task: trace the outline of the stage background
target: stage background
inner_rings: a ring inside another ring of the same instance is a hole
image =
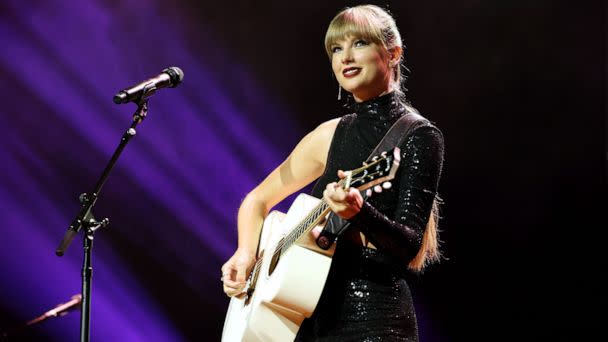
[[[78,194],[91,190],[131,120],[135,105],[114,105],[111,98],[119,90],[160,73],[165,67],[178,66],[185,71],[184,83],[174,89],[162,89],[151,98],[148,118],[140,124],[109,178],[93,211],[97,218],[110,217],[110,228],[97,232],[93,252],[91,331],[92,341],[219,341],[228,300],[221,291],[220,267],[236,247],[236,213],[243,196],[284,159],[301,137],[322,122],[344,114],[322,42],[329,20],[344,6],[361,2],[331,1],[119,1],[7,1],[0,3],[0,93],[2,97],[0,135],[0,328],[10,330],[80,293],[83,242],[77,237],[62,258],[53,254],[79,207]],[[599,318],[589,313],[605,299],[598,277],[607,267],[599,252],[606,211],[605,6],[602,1],[512,1],[374,1],[393,12],[404,39],[406,64],[413,72],[407,85],[412,103],[445,132],[446,158],[439,192],[444,200],[441,227],[445,261],[410,279],[423,341],[504,340],[578,340],[598,327]],[[79,310],[42,323],[15,335],[12,340],[77,341],[79,336]]]

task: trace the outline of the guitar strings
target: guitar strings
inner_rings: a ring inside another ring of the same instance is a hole
[[[304,233],[308,232],[314,228],[313,223],[318,220],[323,213],[330,207],[322,198],[320,202],[313,210],[312,209],[305,218],[278,243],[273,253],[273,257],[277,257],[277,254],[283,255]],[[369,163],[365,163],[362,167],[351,171],[352,176],[367,170],[373,166],[388,159],[387,168],[390,168],[390,158],[383,154],[383,156]],[[263,258],[259,258],[255,263],[251,278],[253,283],[257,282]],[[368,174],[364,173],[361,177],[355,178],[355,180],[373,176],[379,173],[382,174],[381,170],[376,170],[376,171]],[[338,185],[343,186],[345,182],[345,179],[341,179],[338,183]]]

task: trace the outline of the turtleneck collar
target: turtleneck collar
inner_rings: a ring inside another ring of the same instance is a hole
[[[393,122],[405,113],[405,108],[395,92],[394,91],[359,103],[353,101],[350,106],[357,115],[358,118],[372,120],[382,122]]]

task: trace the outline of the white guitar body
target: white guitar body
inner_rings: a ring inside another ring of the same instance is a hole
[[[323,289],[330,268],[334,247],[326,251],[319,248],[310,233],[303,234],[280,258],[274,270],[270,273],[273,254],[284,237],[307,216],[320,200],[306,194],[299,194],[286,214],[273,210],[264,221],[260,239],[261,264],[255,288],[251,297],[231,298],[222,333],[222,342],[246,342],[293,341],[304,318],[310,317],[317,304]]]

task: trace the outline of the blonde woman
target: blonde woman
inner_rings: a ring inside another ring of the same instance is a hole
[[[366,198],[355,188],[345,191],[335,182],[344,175],[341,171],[359,167],[398,118],[409,112],[417,112],[406,99],[401,89],[403,49],[400,35],[394,20],[385,10],[373,5],[362,5],[343,10],[331,21],[325,37],[325,47],[343,96],[349,96],[353,113],[321,124],[300,141],[285,161],[244,198],[238,214],[238,249],[222,268],[224,291],[229,297],[241,293],[253,264],[261,225],[271,208],[288,196],[317,179],[311,195],[324,198],[334,213],[350,223],[348,230],[339,238],[324,290],[312,316],[302,323],[295,341],[418,341],[418,330],[412,297],[404,276],[408,272],[421,272],[429,262],[439,261],[436,220],[436,198],[443,160],[443,138],[439,129],[427,121],[413,131],[401,145],[401,164],[391,188]]]

